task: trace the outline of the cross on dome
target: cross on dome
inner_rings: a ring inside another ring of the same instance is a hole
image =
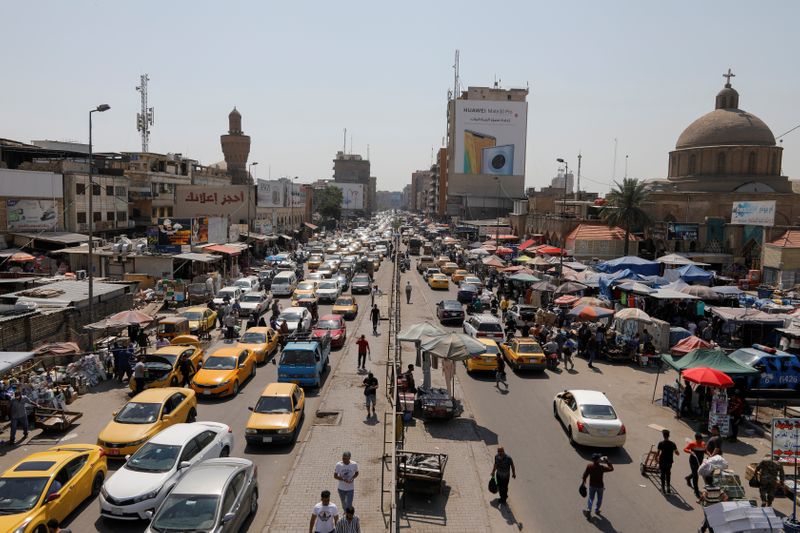
[[[730,88],[731,86],[731,78],[736,76],[736,75],[732,73],[731,69],[729,68],[727,73],[722,75],[724,76],[723,77],[727,78],[727,83],[726,81],[725,87]]]

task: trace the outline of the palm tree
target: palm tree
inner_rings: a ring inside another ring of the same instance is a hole
[[[607,203],[601,213],[602,218],[610,225],[625,228],[624,256],[629,254],[629,240],[631,228],[643,228],[653,224],[653,220],[649,213],[643,207],[648,197],[648,193],[645,189],[645,183],[633,178],[625,178],[621,183],[615,182],[615,186],[606,196]]]

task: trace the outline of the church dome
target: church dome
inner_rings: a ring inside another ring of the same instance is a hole
[[[716,97],[716,109],[697,119],[685,129],[678,139],[676,149],[729,145],[746,145],[775,146],[775,138],[769,127],[758,117],[738,108],[739,93],[728,82]]]

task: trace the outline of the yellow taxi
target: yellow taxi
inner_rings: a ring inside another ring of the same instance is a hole
[[[238,394],[240,385],[247,379],[256,375],[256,358],[249,350],[240,346],[224,346],[211,353],[205,360],[201,369],[194,375],[191,386],[196,393],[204,397],[217,396],[234,396]]]
[[[185,356],[189,357],[194,372],[202,365],[203,351],[196,336],[188,335],[182,335],[174,338],[171,344],[158,349],[153,353],[145,356],[146,375],[145,380],[145,389],[178,386],[182,378],[179,368],[180,359]],[[135,379],[131,378],[128,385],[132,391],[136,391]]]
[[[458,266],[457,263],[451,262],[446,262],[441,268],[441,270],[444,274],[451,275],[457,270],[458,270]]]
[[[32,454],[18,462],[0,476],[0,531],[12,533],[39,533],[48,531],[47,522],[52,519],[61,522],[86,500],[99,494],[107,473],[107,461],[101,447],[89,444],[68,444]]]
[[[279,344],[280,334],[270,327],[252,327],[247,329],[240,339],[237,347],[246,349],[253,353],[256,359],[257,363],[265,363],[269,357],[277,352]]]
[[[435,259],[435,266],[441,269],[446,263],[450,262],[450,258],[449,257],[444,255],[441,255]]]
[[[316,270],[320,267],[323,262],[323,257],[320,255],[311,255],[307,261],[307,265],[308,269],[312,271]]]
[[[459,283],[464,280],[465,277],[469,275],[469,271],[461,269],[458,269],[453,272],[451,278],[454,283]]]
[[[292,306],[296,306],[294,302],[300,299],[307,298],[316,298],[316,293],[318,282],[314,280],[306,280],[298,283],[298,284],[292,296]]]
[[[304,415],[304,391],[300,386],[290,383],[271,383],[263,391],[255,406],[249,408],[252,412],[246,425],[245,436],[248,444],[257,444],[283,442],[292,442],[297,438]]]
[[[428,278],[428,284],[431,289],[442,289],[447,290],[449,287],[449,281],[446,275],[441,273],[437,273],[432,275]]]
[[[135,452],[148,440],[163,429],[178,423],[195,421],[197,414],[197,402],[195,392],[187,388],[167,387],[168,388],[148,389],[135,396],[118,411],[113,414],[113,418],[98,435],[97,445],[102,447],[105,454],[112,458],[117,457],[122,458]]]
[[[502,352],[511,367],[516,370],[533,370],[544,371],[546,368],[546,358],[544,353],[538,342],[532,338],[514,338],[510,343],[504,342],[500,344]]]
[[[353,296],[341,296],[336,299],[331,312],[334,314],[343,315],[346,320],[352,320],[357,316],[358,310],[358,305]]]
[[[478,355],[474,355],[464,361],[467,372],[480,371],[496,371],[497,367],[496,357],[500,350],[495,340],[486,338],[476,338],[477,341],[485,345],[486,349],[484,353]]]
[[[180,312],[180,316],[187,318],[189,321],[189,329],[191,334],[197,334],[207,332],[214,329],[217,321],[217,311],[208,308],[204,306],[188,307]]]

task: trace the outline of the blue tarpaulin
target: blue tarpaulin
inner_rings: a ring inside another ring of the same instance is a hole
[[[714,277],[713,273],[707,271],[695,265],[687,265],[678,269],[677,270],[680,275],[680,279],[688,283],[695,283],[709,285]]]
[[[612,300],[610,287],[613,282],[621,280],[630,280],[641,281],[643,277],[628,269],[613,272],[613,273],[600,275],[598,279],[598,285],[600,290],[600,294],[607,300]]]
[[[628,269],[635,273],[643,275],[659,275],[662,264],[633,256],[625,256],[601,263],[595,267],[595,270],[606,273],[612,273]]]

